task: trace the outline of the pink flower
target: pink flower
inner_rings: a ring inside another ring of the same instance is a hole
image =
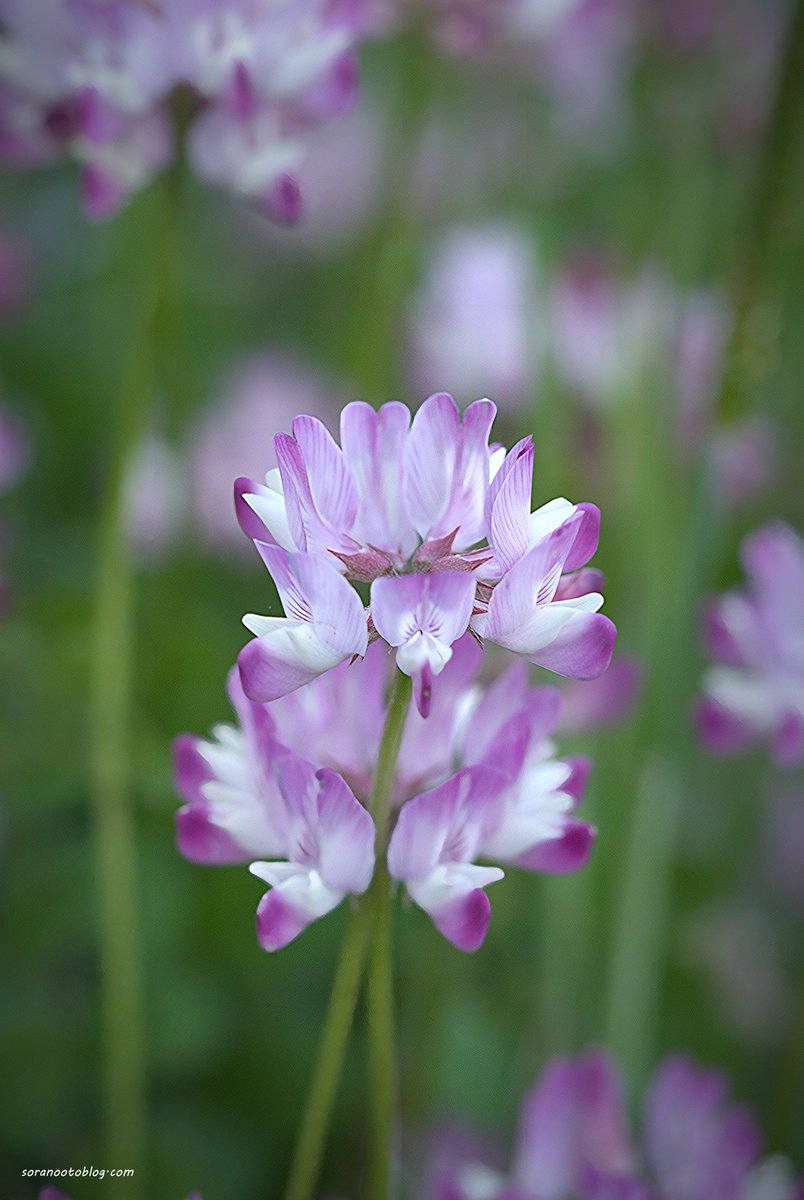
[[[165,0],[160,5],[123,3],[119,0],[45,0],[34,5],[11,0],[4,7],[4,50],[0,83],[0,154],[14,165],[26,166],[63,153],[81,164],[84,208],[90,218],[107,218],[175,156],[172,98],[179,87],[192,97],[186,152],[196,174],[254,201],[275,220],[290,221],[300,216],[301,200],[293,173],[302,160],[305,134],[348,108],[357,91],[354,49],[363,35],[359,6],[316,0]]]
[[[790,527],[780,522],[769,524],[745,539],[740,553],[749,586],[731,591],[715,602],[707,613],[704,630],[706,647],[714,663],[704,673],[697,717],[699,733],[710,750],[724,755],[740,752],[759,740],[769,741],[774,762],[790,767],[804,762],[804,543]]]
[[[471,396],[485,386],[505,407],[522,407],[535,391],[537,352],[536,290],[531,249],[523,230],[493,225],[485,227],[458,227],[449,232],[437,246],[420,291],[414,299],[410,328],[410,373],[417,390],[430,391],[439,379],[451,378],[458,393]]]
[[[510,1173],[504,1174],[477,1154],[468,1140],[436,1143],[424,1200],[565,1200],[743,1200],[774,1195],[779,1200],[797,1200],[800,1191],[789,1170],[779,1159],[757,1164],[761,1141],[749,1111],[729,1103],[725,1079],[717,1072],[699,1068],[687,1055],[671,1055],[659,1065],[648,1085],[643,1110],[643,1136],[638,1146],[629,1129],[620,1079],[606,1052],[592,1049],[572,1058],[552,1059],[534,1088],[524,1099]],[[771,1171],[776,1190],[767,1190]]]
[[[176,787],[186,802],[176,818],[180,852],[193,861],[211,864],[253,862],[252,871],[274,888],[262,904],[258,918],[261,944],[273,950],[349,893],[358,894],[368,882],[373,862],[373,826],[366,810],[378,754],[390,660],[377,643],[359,664],[343,665],[267,705],[248,700],[234,671],[228,687],[240,727],[218,726],[209,742],[185,735],[175,743]],[[595,831],[574,816],[590,767],[584,759],[559,760],[549,736],[559,712],[560,696],[553,688],[528,688],[523,665],[516,664],[483,693],[473,682],[482,657],[479,647],[468,633],[456,643],[426,722],[415,708],[408,715],[399,756],[393,800],[398,815],[388,850],[388,871],[432,918],[437,928],[461,950],[475,950],[484,938],[491,910],[482,889],[504,876],[502,868],[477,863],[481,859],[537,872],[567,872],[585,865]]]
[[[286,946],[310,923],[335,908],[346,894],[362,894],[370,881],[374,864],[374,826],[371,818],[340,776],[328,769],[317,769],[274,739],[272,721],[266,709],[249,701],[241,691],[237,672],[230,673],[229,694],[240,719],[240,727],[218,725],[210,742],[184,735],[176,740],[174,751],[176,787],[187,802],[177,815],[177,835],[180,852],[193,861],[211,864],[248,863],[253,874],[272,886],[256,910],[258,941],[268,951]]]
[[[242,477],[235,484],[237,512],[244,531],[255,540],[270,571],[285,561],[279,550],[267,553],[264,543],[271,543],[300,560],[314,555],[320,581],[328,574],[370,584],[367,635],[383,637],[395,649],[398,667],[414,679],[417,702],[424,715],[431,700],[432,683],[450,659],[452,645],[468,628],[534,662],[574,678],[592,678],[607,668],[615,635],[613,624],[600,613],[599,573],[580,570],[596,551],[600,516],[595,506],[558,499],[530,512],[533,445],[526,437],[508,455],[487,443],[496,407],[488,400],[475,401],[461,416],[451,396],[436,393],[412,417],[405,405],[391,402],[377,411],[358,401],[342,410],[340,448],[319,420],[303,415],[294,419],[291,433],[275,437],[277,468],[267,473],[264,484]],[[244,649],[244,686],[254,700],[277,699],[278,678],[265,692],[252,668],[262,653],[263,662],[272,654],[268,641],[261,652],[252,646]],[[299,682],[332,667],[333,641],[319,659],[308,653]],[[343,643],[341,660],[360,652],[351,636]],[[331,596],[346,605],[346,591],[330,584]],[[287,690],[297,685],[287,672]],[[266,634],[279,628],[274,617]]]

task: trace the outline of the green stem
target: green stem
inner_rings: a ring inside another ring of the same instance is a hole
[[[171,182],[161,223],[161,236],[152,237],[157,256],[156,267],[149,273],[138,321],[127,350],[119,394],[116,439],[101,506],[97,568],[91,689],[90,769],[96,885],[98,898],[99,950],[106,1157],[110,1165],[134,1168],[134,1177],[110,1183],[110,1194],[132,1200],[144,1193],[145,1098],[144,1025],[134,816],[130,797],[133,652],[133,570],[127,542],[125,496],[126,470],[142,433],[155,373],[155,349],[168,286],[170,250],[173,242],[176,204]]]
[[[396,765],[411,692],[410,680],[400,673],[396,678],[385,720],[370,806],[375,822],[378,866],[368,892],[353,911],[349,919],[337,967],[314,1072],[309,1088],[284,1197],[288,1200],[310,1200],[316,1184],[336,1091],[342,1068],[370,938],[374,944],[372,952],[372,980],[375,976],[376,944],[380,939],[379,930],[385,925],[387,993],[373,981],[369,991],[369,1013],[370,1045],[374,1045],[373,1016],[376,1001],[381,1003],[388,1034],[389,1055],[385,1055],[382,1068],[372,1069],[372,1080],[383,1088],[388,1099],[385,1109],[389,1132],[393,1091],[392,1000],[390,985],[390,946],[388,942],[388,912],[389,883],[385,859]],[[381,1161],[389,1161],[386,1148]],[[383,1131],[384,1145],[389,1140]]]
[[[368,1194],[370,1200],[386,1200],[389,1194],[396,1085],[392,950],[390,903],[391,883],[386,864],[386,856],[396,765],[411,698],[411,679],[397,671],[386,717],[371,802],[377,835],[377,866],[369,898],[375,913],[369,961],[368,992],[368,1038],[371,1097],[371,1133]]]
[[[795,148],[804,93],[804,0],[796,0],[782,54],[773,105],[749,199],[744,231],[739,243],[733,283],[734,318],[727,354],[724,382],[719,403],[720,415],[729,419],[739,415],[750,392],[750,386],[763,371],[767,354],[763,349],[761,331],[756,329],[755,315],[763,287],[771,247],[776,239],[785,189]]]
[[[367,900],[359,903],[350,915],[333,983],[329,1006],[321,1038],[316,1066],[310,1084],[303,1118],[299,1130],[285,1194],[285,1200],[310,1200],[316,1184],[337,1086],[341,1073],[364,966],[372,923],[372,909]]]

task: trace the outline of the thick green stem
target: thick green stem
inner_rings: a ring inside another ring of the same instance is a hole
[[[310,1200],[316,1186],[335,1095],[342,1068],[370,939],[372,943],[372,978],[369,988],[369,1035],[372,1058],[372,1084],[377,1096],[383,1095],[383,1128],[375,1127],[373,1159],[387,1165],[381,1168],[383,1177],[387,1177],[388,1147],[393,1106],[393,1032],[388,901],[390,884],[385,859],[396,765],[411,693],[410,679],[397,675],[385,719],[371,801],[376,830],[377,867],[370,888],[350,915],[336,972],[314,1072],[309,1088],[284,1197],[288,1200]],[[374,1056],[375,1031],[383,1030],[384,1044]],[[381,963],[377,966],[378,943],[383,946]],[[388,1185],[371,1195],[386,1196]]]
[[[155,374],[155,350],[165,303],[176,208],[172,181],[161,221],[161,236],[151,237],[155,253],[124,364],[118,404],[116,441],[101,505],[94,626],[91,691],[92,704],[90,762],[96,884],[98,899],[100,983],[103,1057],[103,1092],[106,1158],[111,1165],[135,1169],[133,1178],[110,1182],[110,1195],[133,1200],[144,1193],[145,1099],[144,1025],[134,816],[130,798],[133,652],[133,570],[127,542],[125,492],[128,464],[141,436]]]

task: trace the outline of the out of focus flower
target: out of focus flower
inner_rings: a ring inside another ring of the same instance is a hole
[[[254,863],[251,870],[273,886],[257,913],[260,943],[270,950],[286,943],[310,920],[332,908],[346,892],[358,893],[367,884],[373,861],[373,826],[367,808],[378,754],[390,664],[388,654],[376,643],[361,664],[344,665],[267,706],[246,699],[235,671],[230,675],[229,690],[241,727],[218,726],[210,743],[186,735],[175,742],[176,786],[186,803],[177,816],[178,847],[186,857],[206,864],[252,862],[257,857],[285,858],[288,863]],[[558,759],[549,736],[557,717],[561,696],[552,688],[528,688],[523,667],[517,663],[484,692],[473,683],[483,655],[468,633],[456,646],[426,722],[414,708],[408,714],[395,778],[394,807],[400,810],[388,851],[388,868],[448,939],[462,950],[475,950],[484,938],[491,910],[483,888],[504,876],[500,867],[479,865],[477,858],[539,872],[568,872],[582,867],[588,856],[595,831],[574,816],[590,767],[585,759]],[[338,800],[305,800],[315,780],[323,781]],[[297,841],[288,840],[288,819],[298,822]]]
[[[258,203],[272,218],[291,221],[299,215],[301,201],[294,175],[302,160],[307,131],[346,110],[356,94],[355,48],[362,35],[359,5],[328,0],[163,0],[160,5],[125,3],[121,0],[47,0],[34,6],[23,0],[5,0],[2,12],[4,32],[0,48],[0,152],[7,163],[24,166],[64,154],[81,163],[83,204],[89,217],[106,218],[175,156],[172,104],[178,88],[186,91],[183,107],[189,114],[187,153],[197,175]]]
[[[436,1145],[425,1200],[748,1200],[772,1200],[797,1200],[799,1191],[788,1168],[778,1160],[757,1164],[761,1140],[749,1111],[728,1101],[726,1081],[719,1073],[698,1067],[689,1057],[678,1055],[664,1059],[649,1082],[643,1108],[643,1134],[638,1144],[629,1131],[618,1074],[604,1051],[590,1050],[573,1059],[555,1059],[548,1065],[533,1091],[524,1098],[510,1173],[505,1175],[472,1155],[470,1146],[451,1140]],[[777,1191],[766,1190],[772,1181]]]
[[[536,291],[531,248],[523,232],[513,227],[495,225],[452,229],[437,246],[420,291],[414,300],[409,335],[410,376],[416,391],[431,393],[439,380],[449,378],[459,395],[474,395],[486,388],[507,408],[520,407],[533,396],[536,382],[537,346]]]
[[[554,102],[559,125],[572,132],[596,130],[598,135],[615,132],[622,118],[623,98],[630,70],[630,49],[633,20],[629,0],[442,0],[425,7],[435,38],[447,53],[519,68],[523,75],[533,77]]]
[[[607,670],[595,680],[569,682],[562,688],[562,704],[558,727],[562,733],[573,733],[598,729],[624,720],[631,712],[640,693],[643,677],[642,665],[635,656],[622,656],[613,658]]]
[[[184,505],[185,493],[178,456],[164,439],[155,434],[148,434],[127,466],[123,501],[125,508],[129,540],[137,556],[147,561],[159,559],[169,551],[179,534],[185,519]]]
[[[242,528],[255,542],[282,596],[286,617],[244,617],[256,639],[242,650],[239,662],[245,691],[256,701],[271,701],[351,656],[364,654],[369,637],[380,636],[396,650],[397,666],[413,679],[417,706],[425,716],[431,703],[433,681],[451,658],[453,644],[468,628],[537,664],[572,678],[594,678],[608,666],[615,635],[613,624],[600,614],[599,572],[582,570],[598,546],[599,512],[594,506],[557,499],[530,513],[533,443],[525,437],[507,454],[487,444],[496,406],[486,399],[471,404],[461,416],[451,396],[438,393],[427,400],[413,418],[405,405],[390,402],[377,411],[361,401],[347,405],[341,415],[341,448],[319,421],[305,415],[293,419],[292,435],[278,434],[274,443],[278,467],[265,475],[265,484],[246,478],[236,480],[236,505]],[[371,584],[367,614],[347,580]]]
[[[780,522],[767,525],[744,540],[740,555],[748,580],[747,588],[732,590],[715,602],[707,613],[704,628],[706,648],[714,663],[705,671],[697,714],[699,732],[707,746],[715,753],[735,754],[762,740],[769,742],[773,759],[778,765],[789,766],[804,762],[804,543],[791,528]]]
[[[295,413],[304,412],[327,423],[332,406],[332,385],[310,368],[288,356],[273,352],[252,354],[240,362],[225,377],[218,388],[215,401],[199,419],[189,438],[189,475],[193,527],[208,546],[221,551],[236,552],[242,549],[243,541],[231,516],[232,480],[238,475],[259,475],[273,459],[273,435],[276,429],[289,425]]]

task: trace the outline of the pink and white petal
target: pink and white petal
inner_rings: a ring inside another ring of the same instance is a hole
[[[375,830],[374,823],[369,813],[357,800],[339,774],[329,770],[321,770],[316,774],[320,787],[318,802],[318,820],[319,870],[323,881],[333,890],[359,895],[365,891],[372,879],[375,857],[374,852]]]
[[[443,785],[435,790],[419,795],[407,802],[402,808],[390,840],[387,857],[388,869],[392,878],[406,881],[425,876],[436,868],[455,816],[458,796],[456,788]]]
[[[413,526],[422,538],[427,538],[431,530],[436,529],[448,506],[459,450],[460,416],[453,398],[446,393],[438,393],[428,398],[415,414],[405,447],[403,484],[408,516]]]
[[[267,473],[264,484],[240,476],[234,483],[236,514],[241,528],[252,540],[278,544],[287,550],[304,549],[304,537],[297,543],[291,531],[279,469],[273,469]]]
[[[364,656],[368,645],[366,613],[359,595],[327,559],[311,555],[296,555],[294,565],[300,590],[309,600],[310,609],[322,640],[340,660],[348,656]]]
[[[599,613],[573,608],[569,617],[549,644],[528,656],[530,661],[552,671],[557,674],[580,680],[593,679],[602,674],[609,666],[616,637],[616,628],[608,618]],[[576,606],[578,601],[568,602]]]
[[[190,734],[182,734],[175,738],[172,746],[173,768],[173,780],[175,789],[181,797],[191,805],[204,803],[200,786],[215,775],[201,751],[204,741]]]
[[[417,539],[408,519],[404,503],[404,484],[400,479],[400,472],[404,471],[404,447],[411,420],[410,413],[406,406],[398,402],[385,403],[378,412],[368,404],[358,401],[347,405],[341,413],[341,442],[344,456],[355,482],[360,502],[354,535],[362,544],[399,552],[406,558],[414,550]]]
[[[546,607],[553,598],[562,572],[565,559],[574,539],[580,517],[570,516],[563,524],[539,540],[503,577],[492,593],[489,604],[487,619],[484,623],[483,635],[510,647],[511,638],[521,640],[523,633],[527,639],[527,631],[537,611]]]
[[[490,400],[483,399],[470,404],[463,414],[458,468],[453,480],[447,512],[442,517],[438,533],[445,536],[458,528],[454,548],[458,552],[469,547],[488,535],[484,517],[485,505],[489,484],[489,452],[488,439],[497,408]]]
[[[582,513],[582,520],[570,552],[565,563],[565,571],[574,571],[583,567],[595,553],[598,547],[600,531],[600,509],[590,502],[582,502],[576,506],[576,511]]]
[[[189,861],[204,865],[230,865],[248,863],[253,856],[253,852],[247,850],[211,818],[211,806],[205,802],[184,805],[175,815],[176,842],[180,854]]]
[[[526,552],[530,543],[530,512],[534,450],[532,443],[528,441],[514,460],[497,488],[495,499],[490,511],[489,530],[489,541],[502,572],[509,570]]]
[[[259,902],[256,917],[257,938],[261,947],[269,952],[284,948],[315,920],[334,909],[343,898],[343,894],[329,889],[315,872],[298,871],[278,882]],[[250,869],[258,877],[265,878],[265,873],[260,868],[290,864],[269,864],[253,863]]]
[[[476,951],[484,939],[490,916],[490,904],[482,888],[505,877],[502,869],[461,863],[439,865],[427,876],[408,881],[407,890],[416,904],[428,913],[439,932],[459,949],[468,952]]]
[[[529,545],[534,546],[543,538],[555,532],[569,520],[575,518],[573,525],[575,537],[584,519],[578,507],[563,497],[559,497],[547,502],[529,515]]]
[[[728,756],[742,752],[756,743],[759,732],[754,724],[736,715],[712,697],[704,695],[695,704],[695,723],[698,735],[709,751],[714,754]]]
[[[252,700],[263,703],[271,702],[303,686],[350,657],[350,652],[334,653],[318,636],[318,627],[312,624],[277,618],[275,628],[247,643],[238,656],[238,667],[244,692]]]
[[[516,865],[527,870],[540,873],[561,874],[573,872],[583,867],[588,860],[596,834],[595,828],[584,822],[573,820],[567,820],[561,836],[538,843],[517,858]]]
[[[342,451],[319,419],[303,415],[294,418],[292,425],[293,435],[302,452],[311,497],[315,510],[325,525],[331,530],[348,533],[351,529],[355,519],[358,505],[356,488]]]
[[[570,776],[562,783],[562,790],[571,796],[576,807],[580,803],[587,785],[592,766],[592,760],[585,756],[572,756],[565,760],[570,769]]]
[[[274,448],[281,484],[281,488],[290,538],[295,546],[302,550],[308,549],[308,532],[304,514],[312,511],[312,499],[300,448],[294,438],[284,433],[277,433],[274,438]]]
[[[270,529],[251,505],[247,497],[258,494],[265,486],[250,478],[241,476],[235,479],[233,488],[234,496],[235,514],[241,529],[249,539],[268,542],[275,540]]]
[[[561,577],[554,597],[556,601],[579,598],[593,592],[601,592],[605,581],[603,573],[597,569],[583,568]]]
[[[522,456],[529,456],[529,462],[533,463],[533,444],[531,435],[527,435],[515,444],[507,454],[501,446],[492,447],[490,459],[490,483],[486,501],[486,509],[485,516],[487,529],[491,530],[491,515],[499,493],[510,473],[515,467]],[[528,495],[528,508],[529,510],[530,489]]]

